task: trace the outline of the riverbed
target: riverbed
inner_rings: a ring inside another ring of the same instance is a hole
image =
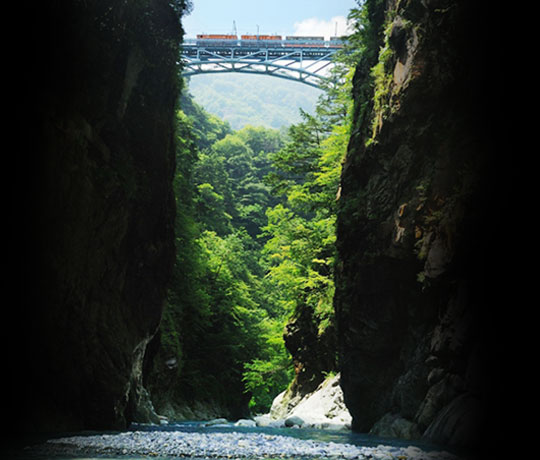
[[[52,437],[43,442],[26,446],[11,455],[14,460],[81,459],[109,458],[128,460],[154,458],[158,459],[191,458],[200,460],[207,459],[275,459],[300,458],[304,459],[389,460],[466,460],[467,457],[430,444],[377,437],[348,431],[333,431],[309,428],[242,427],[229,424],[206,426],[204,422],[181,422],[158,426],[133,424],[128,431],[99,433],[89,432]]]

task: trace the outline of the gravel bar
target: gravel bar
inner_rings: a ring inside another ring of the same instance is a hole
[[[447,452],[426,452],[415,446],[401,447],[382,445],[375,447],[364,447],[350,444],[297,439],[293,437],[258,433],[189,433],[178,431],[160,431],[156,432],[140,431],[131,431],[117,434],[109,434],[67,437],[49,440],[41,447],[48,452],[63,455],[70,454],[74,455],[87,454],[127,456],[136,455],[171,458],[178,457],[221,458],[225,459],[238,458],[288,458],[297,457],[309,459],[318,458],[325,458],[395,460],[461,460],[454,455]]]

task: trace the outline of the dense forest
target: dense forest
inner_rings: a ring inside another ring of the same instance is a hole
[[[177,114],[177,170],[174,183],[176,197],[176,265],[160,331],[155,341],[160,341],[159,357],[152,360],[155,368],[147,385],[157,410],[174,416],[202,403],[232,417],[245,415],[247,409],[259,413],[268,411],[274,398],[292,382],[295,372],[294,363],[283,341],[284,328],[299,309],[308,306],[313,312],[313,322],[320,335],[332,330],[333,308],[336,204],[341,166],[349,136],[351,104],[351,69],[343,56],[332,71],[331,81],[324,90],[313,114],[300,110],[300,122],[281,130],[248,125],[235,132],[226,122],[204,110],[192,97],[185,84]],[[333,372],[335,364],[331,364],[325,372]]]

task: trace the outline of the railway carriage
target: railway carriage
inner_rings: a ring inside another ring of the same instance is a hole
[[[238,46],[238,38],[236,35],[228,34],[197,34],[197,46]]]
[[[286,36],[283,46],[288,47],[303,47],[301,48],[310,47],[325,47],[325,42],[324,37],[320,36]]]
[[[273,47],[277,46],[281,47],[282,43],[282,37],[278,35],[242,35],[240,43],[243,46]]]
[[[284,38],[279,35],[250,35],[248,34],[239,36],[232,34],[198,34],[196,41],[197,46],[221,47],[219,46],[230,47],[239,46],[268,48],[270,47],[325,48],[342,48],[344,41],[343,37],[330,37],[330,41],[325,41],[324,37],[320,36],[287,36]]]

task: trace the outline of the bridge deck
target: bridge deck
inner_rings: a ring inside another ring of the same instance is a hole
[[[282,58],[286,57],[293,60],[312,59],[318,59],[323,58],[329,61],[336,50],[322,47],[312,48],[284,47],[276,48],[243,47],[241,46],[235,47],[214,47],[190,45],[183,45],[182,54],[187,57],[198,58],[202,60],[217,56],[234,59],[235,58],[250,57],[254,59],[260,60]]]
[[[243,40],[233,40],[229,43],[192,40],[186,40],[182,46],[182,59],[184,63],[183,74],[187,76],[205,73],[237,72],[265,74],[297,81],[313,86],[318,87],[327,79],[326,71],[328,67],[332,65],[332,60],[335,54],[342,47],[329,42],[317,45],[295,44],[284,42],[263,43],[259,42],[246,44]]]

